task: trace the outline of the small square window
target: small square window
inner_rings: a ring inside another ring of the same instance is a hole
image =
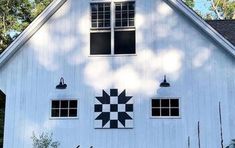
[[[165,99],[152,99],[151,102],[151,116],[154,117],[178,117],[180,116],[180,112],[179,99],[167,99],[163,98]]]
[[[77,105],[77,100],[52,100],[51,105],[52,109],[51,107],[51,117],[61,118],[62,116],[62,118],[69,117],[77,117],[77,109],[78,103]]]

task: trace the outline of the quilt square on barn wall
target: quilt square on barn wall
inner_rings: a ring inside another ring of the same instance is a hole
[[[133,128],[133,100],[132,96],[127,96],[126,94],[126,90],[124,90],[120,93],[119,94],[118,89],[110,89],[110,91],[108,94],[107,92],[103,90],[102,95],[95,98],[94,110],[95,118],[95,125],[94,123],[95,128],[111,129],[116,128]]]

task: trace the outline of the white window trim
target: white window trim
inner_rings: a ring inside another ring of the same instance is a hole
[[[75,119],[79,119],[79,114],[80,106],[79,108],[80,104],[79,99],[75,98],[53,98],[55,99],[50,99],[49,106],[49,119],[52,120],[66,120]],[[77,101],[77,116],[75,117],[52,117],[51,114],[52,107],[51,109],[52,105],[52,101],[54,101],[55,100],[64,101],[62,100],[66,101],[75,100]]]
[[[110,3],[110,7],[111,11],[110,10],[111,15],[110,22],[110,27],[106,27],[98,29],[94,28],[90,25],[90,29],[89,38],[90,40],[90,33],[101,32],[111,32],[111,54],[103,54],[91,55],[89,51],[89,56],[87,57],[115,57],[132,56],[137,56],[137,45],[135,48],[135,53],[133,54],[115,54],[114,51],[114,34],[115,30],[118,31],[135,31],[135,35],[136,33],[136,0],[90,0],[89,7],[89,15],[90,13],[89,21],[91,21],[91,9],[90,4],[95,3]],[[134,17],[135,15],[134,22],[135,26],[129,27],[127,25],[126,29],[125,27],[116,27],[115,24],[115,3],[117,3],[118,2],[135,2],[135,8]],[[90,50],[90,44],[89,46],[89,50]],[[135,37],[136,39],[136,34]],[[105,30],[106,29],[108,30]]]
[[[165,97],[154,97],[150,99],[149,105],[150,107],[149,106],[149,111],[150,119],[181,119],[182,118],[181,109],[181,98],[179,97],[171,97],[173,96],[169,97],[163,96]],[[178,99],[179,101],[179,116],[152,116],[152,100],[155,99],[163,99],[161,100],[166,99]]]

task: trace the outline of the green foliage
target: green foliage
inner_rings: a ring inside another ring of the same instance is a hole
[[[34,132],[32,137],[31,137],[33,141],[33,148],[58,148],[60,144],[58,141],[54,141],[53,143],[52,138],[53,134],[43,133],[37,137],[36,137]]]
[[[235,19],[235,1],[233,0],[211,0],[211,7],[210,9],[217,15],[215,15],[217,19]]]
[[[20,34],[33,20],[40,13],[49,5],[52,0],[0,0],[0,53]]]
[[[202,10],[195,10],[195,0],[183,0],[186,4],[187,5],[195,11],[199,15],[203,18],[207,20],[216,19],[214,20],[231,19],[235,19],[235,0],[206,0],[209,2],[210,6],[206,14],[201,14]]]
[[[195,1],[193,0],[185,0],[185,3],[191,8],[193,8],[195,5]]]

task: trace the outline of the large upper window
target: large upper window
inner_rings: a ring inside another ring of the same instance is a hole
[[[101,28],[110,27],[110,3],[92,3],[91,6],[91,16],[92,26],[93,30],[95,28]]]
[[[69,118],[73,117],[77,117],[77,110],[78,104],[77,100],[52,100],[51,105],[51,117],[54,118],[64,118],[69,117]]]
[[[91,24],[90,43],[90,54],[93,55],[98,55],[111,54],[111,27],[110,29],[111,23],[111,3],[91,3]]]
[[[135,43],[135,2],[133,1],[130,2],[126,1],[124,2],[111,3],[103,2],[95,3],[91,3],[91,22],[90,45],[90,55],[101,55],[124,54],[136,54]],[[114,18],[111,17],[114,16]]]
[[[158,98],[160,99],[152,99],[151,102],[151,116],[154,117],[179,117],[180,115],[180,108],[179,99],[175,98],[171,99],[165,99],[167,98],[162,99]]]
[[[115,3],[115,26],[118,27],[123,27],[130,26],[134,27],[134,22],[135,24],[134,20],[135,14],[135,3],[133,2],[118,2],[120,3]]]

